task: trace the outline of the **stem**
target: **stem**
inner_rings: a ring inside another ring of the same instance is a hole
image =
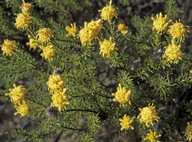
[[[28,97],[26,97],[26,99],[31,101],[39,105],[45,107],[43,108],[47,108],[45,105],[35,101],[35,100],[32,99]]]
[[[99,112],[87,109],[66,109],[65,112],[78,111],[91,112],[95,113],[95,114],[99,113]]]

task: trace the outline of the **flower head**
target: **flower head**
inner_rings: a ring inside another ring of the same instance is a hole
[[[38,40],[38,41],[44,43],[42,42],[46,42],[50,41],[50,40],[53,36],[53,31],[49,28],[41,28],[43,29],[39,29],[37,33],[39,34],[37,34]]]
[[[157,114],[157,113],[154,106],[149,104],[148,107],[145,107],[139,110],[141,111],[139,115],[138,114],[138,118],[141,124],[142,123],[144,122],[148,128],[149,124],[153,125],[153,121],[157,121],[158,122],[160,118],[159,117]]]
[[[115,16],[117,19],[117,15],[116,8],[112,5],[111,4],[112,4],[112,0],[110,0],[110,4],[108,5],[107,5],[101,10],[98,11],[101,12],[101,19],[104,20],[110,20]]]
[[[68,33],[66,36],[68,36],[73,35],[71,36],[75,37],[78,31],[77,26],[76,28],[76,23],[73,24],[75,25],[71,24],[71,27],[68,26],[65,28]]]
[[[92,21],[88,23],[86,21],[84,24],[84,28],[82,28],[79,32],[80,42],[81,40],[82,45],[91,44],[92,40],[96,39],[98,35],[103,27],[101,20],[100,18],[99,20],[95,21],[92,20]]]
[[[167,22],[167,16],[166,14],[164,18],[162,15],[162,13],[158,14],[156,14],[156,18],[155,20],[153,16],[151,19],[153,20],[153,30],[156,30],[157,32],[158,33],[163,32],[167,27],[169,22],[171,22],[171,21],[170,19],[167,23],[166,20]]]
[[[66,93],[65,95],[66,89],[65,87],[63,90],[64,91],[57,91],[53,94],[51,98],[53,102],[51,103],[51,107],[57,107],[59,112],[61,112],[62,108],[66,106],[67,105],[69,105],[69,103]]]
[[[7,57],[8,55],[11,56],[16,52],[18,47],[17,46],[16,41],[12,41],[7,39],[3,41],[5,42],[0,46],[2,47],[3,55],[6,54]]]
[[[25,87],[21,85],[17,86],[15,85],[17,84],[13,84],[14,89],[13,87],[13,89],[9,89],[10,93],[6,93],[5,96],[10,96],[11,100],[11,102],[14,102],[14,104],[21,102],[24,98],[25,97],[26,89]]]
[[[185,26],[180,22],[176,21],[176,24],[175,22],[172,26],[171,24],[169,31],[168,29],[169,34],[174,38],[172,39],[177,39],[181,41],[183,41],[186,34],[186,32],[190,32],[186,30]]]
[[[25,44],[29,46],[30,46],[30,51],[32,47],[34,50],[38,47],[38,41],[30,36],[29,34],[28,36],[29,40],[30,41]]]
[[[180,61],[178,60],[182,60],[182,56],[183,54],[180,49],[180,45],[177,46],[173,41],[171,45],[170,43],[168,47],[164,47],[166,48],[164,55],[162,56],[167,59],[167,61],[171,62],[172,64],[172,62],[176,64]]]
[[[192,139],[192,126],[188,121],[185,133],[185,135],[187,138],[187,140],[191,141]]]
[[[31,10],[33,6],[31,3],[25,3],[25,1],[23,0],[23,3],[20,8],[21,8],[22,13],[25,14],[30,14]]]
[[[21,116],[20,117],[26,116],[27,115],[29,111],[27,110],[29,110],[28,106],[24,100],[23,99],[21,104],[19,101],[19,103],[15,105],[15,107],[17,111],[15,114],[15,115],[20,114]]]
[[[135,117],[129,118],[131,117],[124,115],[123,119],[119,119],[120,122],[121,120],[120,126],[121,124],[121,131],[125,129],[125,130],[132,129],[133,131],[134,127],[131,126],[131,122],[132,124],[133,120]]]
[[[120,103],[120,105],[124,107],[125,106],[127,105],[124,105],[128,102],[130,105],[131,103],[130,99],[131,95],[131,90],[126,90],[126,89],[124,86],[123,89],[120,83],[118,88],[117,86],[117,92],[116,93],[112,93],[112,96],[116,96],[115,97],[113,100],[115,103],[116,101]]]
[[[112,53],[112,52],[116,50],[118,48],[115,47],[115,43],[112,42],[112,39],[111,36],[109,40],[105,39],[104,40],[103,42],[99,41],[100,47],[100,54],[104,55],[103,56],[104,58],[105,54],[108,59],[111,55]]]
[[[32,18],[28,15],[27,14],[19,13],[20,14],[15,14],[17,15],[16,20],[16,21],[15,25],[17,29],[27,29],[32,22]]]
[[[41,56],[46,59],[51,59],[52,60],[53,55],[54,57],[55,49],[53,49],[53,45],[48,45],[46,46],[40,46],[40,49],[44,50],[43,51],[43,53],[41,53]]]
[[[51,92],[56,91],[61,91],[63,88],[64,83],[61,77],[61,75],[57,74],[56,75],[54,74],[52,75],[50,75],[49,78],[48,82],[46,83],[48,86],[48,90],[50,89],[53,91]]]
[[[161,142],[157,140],[161,135],[157,135],[155,131],[153,132],[150,128],[150,131],[149,129],[150,133],[147,133],[147,137],[143,140],[150,140],[150,142]]]
[[[120,30],[122,34],[126,35],[124,34],[128,33],[128,28],[129,27],[125,26],[125,24],[119,24],[118,26],[118,30]]]

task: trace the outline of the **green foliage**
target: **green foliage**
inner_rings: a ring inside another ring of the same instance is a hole
[[[166,13],[169,19],[173,18],[174,19],[178,17],[178,15],[179,9],[175,3],[175,1],[173,0],[167,0],[165,4],[165,15]]]

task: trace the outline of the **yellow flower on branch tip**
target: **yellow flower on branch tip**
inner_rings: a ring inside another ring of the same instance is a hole
[[[177,22],[170,26],[170,27],[168,31],[169,33],[173,38],[173,39],[177,39],[181,41],[184,41],[185,36],[188,31],[189,33],[188,29],[187,31],[185,27],[180,21],[180,19],[178,23],[178,21],[175,21]]]
[[[38,46],[38,41],[30,36],[29,34],[28,36],[29,40],[30,41],[25,44],[29,46],[30,46],[30,51],[31,49],[32,47],[35,51]]]
[[[78,31],[77,26],[76,28],[76,23],[72,24],[71,23],[71,27],[68,26],[65,28],[68,33],[66,36],[68,36],[73,35],[71,36],[75,37]]]
[[[100,53],[98,54],[102,54],[103,57],[106,56],[106,58],[109,58],[113,52],[114,51],[118,49],[115,47],[115,43],[112,42],[112,40],[111,36],[109,40],[105,39],[104,39],[103,43],[102,41],[99,41],[100,49]]]
[[[11,102],[13,102],[15,104],[20,102],[24,99],[26,92],[26,88],[23,86],[22,85],[16,86],[16,84],[13,84],[14,89],[13,87],[13,89],[9,89],[10,93],[6,93],[5,96],[10,96],[11,100]]]
[[[61,75],[57,74],[56,75],[54,74],[52,75],[50,75],[47,83],[46,83],[48,86],[48,91],[50,88],[52,92],[55,91],[61,91],[63,88],[64,82],[61,77]]]
[[[126,35],[124,34],[128,33],[128,28],[129,27],[125,26],[125,24],[119,24],[118,26],[118,30],[120,30],[122,34]]]
[[[32,18],[28,15],[27,14],[19,13],[20,14],[15,14],[17,15],[16,20],[16,21],[15,25],[17,29],[27,29],[32,22]]]
[[[105,6],[102,10],[99,10],[100,13],[101,11],[101,18],[102,20],[106,20],[110,21],[114,16],[117,18],[117,13],[116,9],[112,4],[112,0],[110,0],[110,4]]]
[[[191,141],[192,139],[192,126],[188,121],[185,133],[185,135],[187,138],[187,140]]]
[[[129,118],[131,117],[124,115],[123,119],[119,119],[120,122],[121,120],[120,126],[121,124],[121,131],[124,130],[132,129],[133,131],[134,127],[130,125],[132,124],[131,123],[134,121],[132,120],[136,117]]]
[[[192,73],[192,70],[190,70],[190,73]]]
[[[160,118],[159,117],[157,114],[157,113],[154,106],[152,104],[151,107],[149,103],[148,106],[149,107],[145,107],[139,110],[141,111],[139,115],[138,114],[138,118],[141,124],[142,123],[144,122],[148,128],[149,124],[153,125],[153,121],[157,121],[158,122]]]
[[[2,47],[3,55],[6,54],[6,56],[11,56],[16,52],[18,47],[16,43],[16,41],[12,41],[7,39],[3,41],[5,42],[0,46]]]
[[[51,38],[55,37],[53,35],[53,31],[49,28],[43,28],[41,30],[40,28],[37,32],[37,35],[38,41],[42,43],[47,42],[49,42]]]
[[[150,128],[150,131],[149,129],[150,133],[147,133],[147,137],[143,140],[150,140],[150,142],[161,142],[157,140],[161,135],[157,135],[155,131],[153,132]]]
[[[29,110],[28,106],[24,100],[23,99],[21,104],[20,102],[17,104],[15,104],[16,111],[17,111],[14,115],[20,114],[21,116],[20,117],[26,116],[27,115],[29,111]],[[30,115],[28,115],[28,116],[29,116]]]
[[[81,40],[82,45],[91,44],[92,40],[96,39],[101,30],[102,28],[103,30],[103,26],[100,18],[99,20],[93,21],[93,20],[90,22],[89,23],[85,22],[84,24],[84,28],[82,28],[79,32],[80,42]]]
[[[40,46],[40,50],[41,48],[43,50],[43,54],[42,52],[41,55],[43,58],[52,60],[52,56],[53,57],[55,53],[55,49],[53,49],[53,45],[49,45],[45,46]]]
[[[69,105],[69,103],[66,93],[65,95],[66,89],[65,87],[62,91],[55,91],[55,92],[51,97],[51,98],[53,102],[51,103],[51,107],[57,107],[59,112],[61,112],[61,111],[64,106],[64,109],[66,105]]]
[[[175,45],[175,44],[173,41],[171,45],[170,43],[168,47],[164,47],[166,48],[165,52],[163,56],[163,58],[166,58],[168,62],[169,61],[170,63],[174,63],[176,64],[180,61],[178,60],[182,60],[182,56],[183,54],[180,49],[180,46],[182,45],[177,45],[179,46]]]
[[[157,32],[158,33],[163,32],[167,27],[169,22],[171,22],[171,21],[170,19],[167,23],[167,16],[166,14],[164,18],[162,15],[162,13],[158,14],[156,14],[156,20],[153,16],[151,19],[153,20],[153,30],[156,30]]]
[[[130,102],[131,94],[131,90],[126,90],[126,89],[124,86],[123,89],[120,83],[118,88],[117,86],[117,92],[116,93],[112,93],[112,96],[116,96],[115,97],[113,100],[115,103],[116,101],[120,103],[120,107],[121,106],[125,107],[127,102],[128,103],[131,105],[131,100]]]
[[[25,1],[23,0],[23,3],[20,7],[23,14],[30,14],[31,10],[33,6],[31,3],[25,3]]]

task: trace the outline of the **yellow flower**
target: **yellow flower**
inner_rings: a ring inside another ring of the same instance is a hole
[[[143,140],[150,140],[150,142],[161,142],[157,140],[161,135],[157,135],[155,131],[153,132],[150,128],[150,131],[149,129],[150,133],[147,133],[147,137]]]
[[[26,89],[24,86],[20,85],[16,87],[16,84],[13,84],[14,89],[13,87],[13,89],[9,89],[10,93],[6,93],[5,96],[10,96],[11,100],[11,102],[14,102],[14,104],[21,102],[24,98],[25,97]]]
[[[112,39],[111,36],[109,40],[104,39],[104,41],[103,42],[99,41],[100,47],[100,54],[104,55],[103,56],[104,58],[105,54],[108,59],[111,55],[113,51],[117,49],[115,46],[115,43],[112,42]]]
[[[104,20],[109,20],[107,21],[111,20],[114,16],[117,18],[117,16],[116,7],[115,9],[113,5],[110,5],[112,4],[112,0],[110,0],[110,4],[108,5],[107,5],[101,10],[98,11],[101,12],[101,19]]]
[[[183,41],[186,34],[186,32],[190,32],[186,30],[184,25],[180,22],[175,21],[177,22],[175,23],[172,25],[171,24],[169,31],[168,29],[169,34],[174,38],[172,39],[177,39],[181,41]]]
[[[75,37],[78,31],[77,26],[76,28],[76,23],[73,24],[75,25],[71,24],[71,27],[67,26],[66,29],[67,32],[68,30],[68,34],[65,36],[70,36],[71,35]]]
[[[43,53],[41,53],[41,56],[46,59],[51,59],[52,60],[53,55],[54,57],[55,49],[53,49],[53,45],[49,45],[47,46],[40,46],[40,49],[44,50],[43,51]]]
[[[92,21],[88,23],[86,21],[84,24],[84,28],[82,28],[79,32],[80,42],[81,40],[82,45],[91,44],[91,41],[97,38],[98,35],[103,27],[101,20],[100,18],[99,20],[95,21],[92,20]]]
[[[22,13],[25,14],[30,14],[31,10],[33,6],[31,3],[25,3],[25,1],[23,0],[23,3],[20,8],[21,8]]]
[[[172,63],[172,62],[177,64],[179,61],[180,60],[182,60],[182,56],[183,54],[180,49],[180,45],[177,46],[173,41],[171,45],[170,43],[168,47],[164,47],[166,48],[165,53],[164,52],[163,58],[166,58],[167,60],[168,61]]]
[[[159,117],[157,114],[157,113],[154,106],[149,104],[148,107],[145,107],[139,110],[141,111],[139,115],[138,114],[138,118],[141,124],[142,123],[144,122],[148,128],[149,124],[153,125],[153,123],[151,122],[156,121],[158,122],[160,118]]]
[[[132,129],[133,131],[134,127],[130,125],[132,124],[131,123],[134,121],[132,120],[136,117],[129,118],[131,117],[124,115],[123,119],[119,119],[120,122],[121,120],[120,126],[121,124],[121,131],[125,129],[125,130]]]
[[[7,39],[3,41],[5,42],[0,46],[2,47],[3,55],[6,54],[7,57],[8,55],[11,56],[16,52],[18,47],[17,46],[16,41],[12,41]]]
[[[30,51],[31,49],[32,48],[35,50],[38,46],[38,41],[35,39],[30,37],[32,36],[28,35],[29,39],[29,42],[26,43],[26,45],[30,46]]]
[[[49,28],[41,28],[43,29],[39,29],[37,33],[39,34],[37,34],[38,40],[38,41],[44,43],[42,42],[46,42],[50,41],[50,40],[53,36],[53,31]]]
[[[52,92],[55,91],[61,91],[63,88],[64,83],[60,75],[58,74],[55,75],[55,74],[51,75],[50,74],[48,82],[46,83],[48,86],[48,90],[50,90],[51,88]]]
[[[153,30],[156,30],[157,32],[158,33],[163,32],[167,27],[169,22],[171,22],[171,21],[170,19],[167,23],[166,20],[167,20],[167,16],[166,14],[164,18],[162,15],[162,13],[158,14],[156,14],[156,18],[155,20],[153,16],[151,19],[153,20]]]
[[[187,140],[191,141],[192,139],[192,126],[188,121],[185,133],[185,135],[187,138]]]
[[[122,34],[126,35],[124,34],[128,33],[128,28],[129,27],[125,26],[125,24],[119,24],[118,26],[118,30],[120,30]]]
[[[27,29],[32,22],[32,18],[28,15],[27,14],[19,13],[20,14],[15,14],[17,15],[16,19],[16,23],[15,24],[17,29]]]
[[[192,73],[192,70],[190,70],[190,73]]]
[[[15,114],[15,115],[20,114],[21,116],[20,117],[26,116],[28,113],[29,108],[28,107],[28,106],[24,100],[23,100],[21,104],[19,101],[19,103],[15,105],[15,107],[17,111]],[[28,115],[28,116],[29,116],[30,115]]]
[[[112,96],[116,96],[115,97],[113,100],[115,103],[116,101],[120,103],[120,107],[121,106],[125,107],[127,105],[124,105],[128,102],[131,106],[130,96],[131,98],[131,90],[126,90],[126,89],[124,86],[123,89],[120,83],[118,88],[117,86],[117,92],[116,93],[112,93]]]
[[[51,107],[57,107],[59,112],[61,112],[62,108],[62,107],[66,107],[64,106],[69,105],[69,100],[68,102],[67,95],[64,93],[66,92],[66,88],[64,88],[63,91],[57,91],[53,94],[51,98],[53,102],[51,103]]]

